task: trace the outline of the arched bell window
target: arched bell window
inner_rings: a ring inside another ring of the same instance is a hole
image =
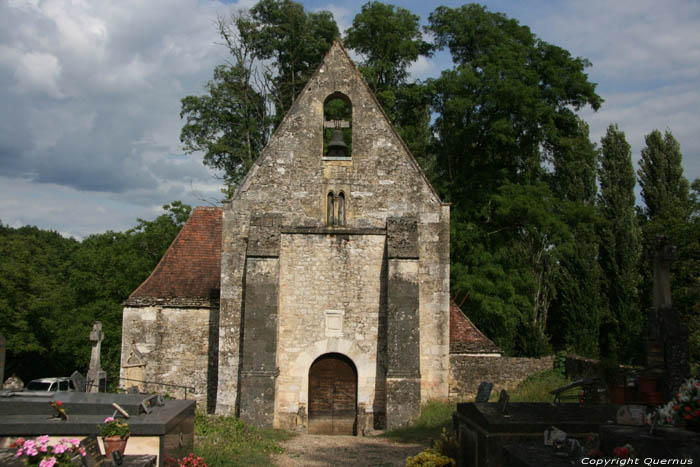
[[[351,157],[352,153],[352,106],[349,98],[344,93],[336,92],[327,97],[324,102],[324,127],[323,150],[323,157],[330,159],[347,159]]]

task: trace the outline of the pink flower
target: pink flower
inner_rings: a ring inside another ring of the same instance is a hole
[[[62,454],[63,453],[67,450],[67,446],[61,443],[60,443],[54,447],[54,453],[58,454]]]
[[[86,451],[84,447],[80,446],[78,449],[79,452],[82,457],[86,456]]]
[[[56,400],[55,403],[57,405],[61,407],[63,406],[63,404],[60,400]]]
[[[51,457],[47,459],[44,459],[40,462],[39,467],[53,467],[56,463],[56,459],[55,457]]]
[[[74,447],[78,447],[79,445],[79,440],[74,438],[72,439],[69,440],[69,441]]]
[[[114,417],[110,417],[112,416],[108,417],[104,420],[104,423],[108,423],[113,421],[115,420]]]
[[[40,436],[35,440],[37,441],[42,445],[46,445],[49,441],[49,436],[47,435],[42,435],[44,436]]]

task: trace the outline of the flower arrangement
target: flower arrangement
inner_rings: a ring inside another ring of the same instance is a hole
[[[656,411],[659,420],[659,424],[668,424],[672,425],[678,423],[700,423],[700,381],[696,378],[690,378],[681,385],[677,394],[666,404],[657,408]]]
[[[31,440],[26,440],[22,438],[17,438],[9,447],[17,449],[16,457],[24,461],[26,465],[30,466],[47,467],[56,467],[73,466],[71,459],[77,455],[86,456],[85,449],[79,444],[79,440],[75,439],[69,439],[64,438],[54,445],[49,444],[49,436],[45,435]]]
[[[63,404],[60,400],[56,400],[51,402],[50,403],[51,407],[55,409],[56,413],[55,418],[57,418],[63,420],[67,420],[67,414],[64,408]]]
[[[187,456],[176,460],[174,466],[181,467],[208,467],[203,458],[194,455],[194,453],[191,453]]]
[[[121,439],[126,439],[130,436],[130,431],[129,426],[127,422],[123,420],[118,420],[113,417],[107,417],[102,425],[98,425],[100,431],[100,435],[104,438],[108,437],[117,436]]]

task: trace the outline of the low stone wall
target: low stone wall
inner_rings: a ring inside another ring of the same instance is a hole
[[[566,374],[571,380],[575,380],[587,378],[594,378],[599,376],[600,372],[599,366],[601,361],[570,354],[572,355],[566,354],[565,369]]]
[[[494,383],[493,391],[499,391],[503,389],[512,390],[530,375],[538,372],[553,369],[554,360],[552,356],[540,358],[502,357],[490,357],[450,354],[449,397],[451,401],[460,401],[473,400],[476,395],[479,384],[484,381]]]

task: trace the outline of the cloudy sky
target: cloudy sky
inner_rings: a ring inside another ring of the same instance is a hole
[[[137,217],[151,219],[160,214],[162,205],[176,199],[192,205],[209,205],[220,197],[220,183],[201,162],[201,157],[185,154],[179,142],[181,97],[201,93],[215,66],[226,60],[226,50],[217,43],[214,21],[217,15],[254,4],[252,0],[229,3],[205,0],[0,0],[0,223],[11,226],[33,225],[78,238],[108,230],[123,230],[135,226]],[[594,63],[587,71],[605,102],[600,112],[584,111],[583,116],[591,125],[593,141],[599,141],[607,126],[615,122],[625,131],[636,161],[645,135],[654,129],[671,129],[682,146],[686,178],[700,178],[700,3],[695,0],[636,0],[540,1],[496,0],[484,2],[491,11],[500,11],[528,26],[540,37]],[[304,0],[307,10],[330,10],[343,30],[360,9],[361,2]],[[444,54],[414,64],[413,77],[424,79],[449,66],[449,57]],[[411,0],[392,2],[421,16],[424,22],[438,3]],[[444,5],[454,7],[463,3],[445,0]]]

